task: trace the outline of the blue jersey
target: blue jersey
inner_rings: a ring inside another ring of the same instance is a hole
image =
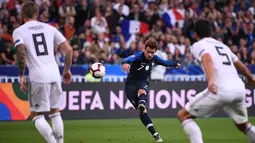
[[[139,81],[148,80],[151,72],[152,68],[157,65],[160,65],[168,67],[176,67],[178,63],[173,61],[164,60],[160,58],[160,57],[156,55],[150,60],[145,59],[144,54],[144,52],[140,52],[125,58],[122,62],[122,64],[129,63],[127,64],[131,64],[131,65],[128,76],[127,77],[127,81],[125,82],[134,82]]]

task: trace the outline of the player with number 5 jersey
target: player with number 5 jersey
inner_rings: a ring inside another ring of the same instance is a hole
[[[196,20],[194,28],[195,30],[195,37],[196,41],[193,45],[191,51],[195,58],[200,62],[202,67],[205,72],[207,79],[208,83],[208,87],[206,89],[199,93],[182,108],[177,114],[178,118],[181,123],[186,134],[188,136],[191,143],[204,143],[201,131],[199,127],[193,119],[200,117],[209,117],[219,110],[223,110],[229,115],[236,126],[239,130],[246,134],[251,143],[255,143],[255,128],[252,124],[248,122],[248,117],[247,110],[245,102],[246,91],[245,86],[243,82],[239,76],[237,71],[244,75],[248,79],[250,83],[255,83],[255,79],[253,77],[251,73],[248,69],[238,58],[230,49],[230,48],[220,41],[218,41],[212,37],[213,29],[213,24],[209,21],[203,18]]]
[[[29,95],[30,108],[31,112],[31,117],[35,126],[39,132],[45,139],[49,143],[64,143],[64,128],[62,119],[60,113],[59,109],[62,104],[63,98],[62,94],[61,79],[59,68],[55,60],[54,51],[55,45],[62,49],[65,53],[65,64],[63,73],[63,77],[64,83],[70,83],[72,75],[70,69],[72,58],[72,54],[73,50],[66,40],[66,38],[54,27],[50,25],[40,22],[36,21],[39,11],[37,5],[31,1],[27,1],[22,4],[22,16],[24,21],[23,25],[14,30],[13,34],[13,38],[15,42],[15,46],[18,52],[18,58],[20,77],[20,87],[23,92],[27,91],[25,76],[24,71],[26,66],[28,67],[29,71],[30,84]],[[43,112],[49,112],[49,117],[51,120],[52,128],[45,119]]]

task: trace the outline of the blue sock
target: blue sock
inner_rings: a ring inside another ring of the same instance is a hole
[[[145,127],[147,127],[147,128],[152,135],[154,135],[156,132],[153,126],[152,122],[147,113],[140,113],[140,118]]]
[[[145,106],[147,99],[147,98],[145,94],[143,92],[139,97],[139,104],[144,104]]]

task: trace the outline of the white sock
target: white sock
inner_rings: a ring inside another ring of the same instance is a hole
[[[61,117],[60,112],[58,112],[54,114],[50,114],[49,116],[52,122],[53,136],[54,134],[56,141],[57,139],[57,143],[63,143],[64,141],[64,130],[63,121]]]
[[[193,119],[188,119],[184,121],[183,121],[182,125],[185,132],[189,138],[191,143],[203,143],[202,135],[201,131],[199,127]]]
[[[39,116],[35,116],[33,119],[33,123],[34,121],[35,126],[39,132],[45,139],[48,143],[57,143],[53,135],[52,129],[51,128],[47,121],[45,120],[44,115],[37,115]]]
[[[247,135],[249,140],[252,142],[250,143],[255,143],[255,127],[251,124],[250,123],[245,131],[246,135]]]

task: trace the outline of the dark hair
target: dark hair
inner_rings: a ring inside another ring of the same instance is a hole
[[[153,38],[149,38],[145,43],[145,50],[148,46],[149,47],[152,49],[158,49],[158,42]]]
[[[38,6],[32,1],[27,1],[23,3],[22,6],[22,13],[24,17],[28,18],[32,18],[36,17],[39,11]]]
[[[195,21],[195,23],[194,28],[196,33],[201,39],[205,37],[211,37],[212,35],[212,23],[209,21],[205,19],[201,18]]]

